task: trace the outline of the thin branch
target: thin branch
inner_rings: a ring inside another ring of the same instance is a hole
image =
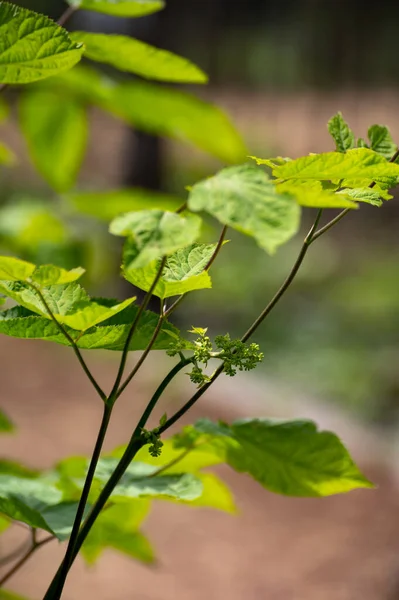
[[[30,547],[20,559],[13,566],[0,580],[0,588],[23,566],[38,549],[54,539],[56,538],[52,535],[49,536],[40,541],[36,541],[36,530],[32,528],[32,542]]]
[[[69,6],[61,16],[58,20],[57,22],[61,27],[65,26],[66,23],[73,15],[78,9],[78,7],[70,6]]]
[[[223,245],[226,234],[228,228],[226,224],[223,228],[219,238],[219,240],[216,247],[214,252],[207,264],[204,270],[208,271],[216,259]]]
[[[165,317],[168,318],[175,310],[180,304],[183,300],[185,298],[186,294],[182,294],[184,295],[179,296],[175,302],[165,311]]]
[[[104,402],[107,400],[107,396],[101,388],[90,371],[84,360],[82,355],[74,339],[73,339],[65,328],[57,319],[50,308],[40,289],[30,282],[28,285],[37,293],[47,312],[53,322],[72,347],[76,356],[86,375],[90,381],[100,397]]]

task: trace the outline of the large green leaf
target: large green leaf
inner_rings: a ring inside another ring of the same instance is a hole
[[[123,213],[148,209],[154,209],[175,211],[184,203],[181,199],[175,196],[138,188],[130,188],[117,190],[92,192],[79,192],[68,195],[68,200],[75,209],[81,213],[89,215],[109,222],[117,216]]]
[[[225,113],[214,105],[201,100],[193,95],[173,88],[163,87],[144,82],[127,82],[119,83],[87,67],[79,67],[47,83],[58,89],[62,100],[66,93],[77,95],[84,101],[95,104],[123,120],[133,127],[156,135],[169,137],[181,141],[188,142],[228,163],[237,163],[245,160],[247,151],[240,136]]]
[[[14,426],[13,424],[5,413],[1,410],[0,411],[0,432],[3,433],[9,433],[14,431]]]
[[[152,293],[163,299],[196,290],[210,288],[212,287],[210,276],[204,269],[215,251],[216,244],[207,245],[203,244],[194,244],[176,252],[168,257],[162,275]],[[152,262],[143,268],[135,269],[130,268],[130,249],[131,241],[127,240],[124,251],[123,270],[123,275],[129,282],[145,291],[150,289],[160,266],[160,260]]]
[[[100,556],[105,549],[110,548],[123,553],[142,562],[149,563],[154,561],[154,553],[149,541],[138,529],[148,512],[149,506],[148,502],[144,500],[129,500],[131,501],[115,505],[105,509],[100,515],[85,542],[81,551],[83,557],[88,564],[93,564]]]
[[[34,264],[12,257],[4,256],[0,256],[0,281],[25,281],[30,278],[34,271],[36,267]]]
[[[128,333],[139,309],[133,304],[119,313],[78,335],[75,329],[65,328],[81,349],[105,349],[117,351],[123,350]],[[25,339],[40,339],[54,342],[64,345],[69,345],[68,341],[53,322],[24,308],[18,307],[4,311],[0,311],[0,333],[13,337]],[[135,334],[129,346],[130,351],[142,351],[148,346],[158,322],[160,316],[150,311],[145,311],[141,318]],[[154,350],[162,350],[169,349],[171,344],[180,346],[182,350],[191,348],[191,344],[180,338],[179,331],[168,321],[164,322],[153,347]],[[102,299],[96,299],[97,304],[101,303]]]
[[[0,83],[11,84],[24,84],[49,77],[74,66],[81,58],[84,49],[82,45],[72,41],[65,30],[45,16],[1,0],[0,5]]]
[[[197,211],[206,211],[223,223],[241,232],[254,237],[260,247],[273,254],[277,247],[286,242],[297,232],[300,220],[300,208],[291,195],[284,193],[279,193],[274,184],[263,170],[252,165],[246,164],[241,166],[227,168],[221,171],[216,175],[193,186],[190,193],[188,202],[190,210]]]
[[[352,131],[344,119],[341,112],[339,112],[331,118],[328,123],[328,129],[336,144],[336,150],[343,153],[355,147],[355,137]]]
[[[80,32],[74,32],[71,36],[75,41],[84,43],[86,57],[94,61],[108,64],[122,71],[130,72],[145,78],[163,81],[194,83],[207,83],[207,77],[198,67],[188,60],[165,50],[159,49],[133,38],[125,36]]]
[[[391,159],[397,150],[397,146],[394,142],[387,127],[379,125],[374,125],[369,128],[368,132],[368,136],[370,140],[370,146],[372,150],[382,155],[387,159]]]
[[[364,148],[348,150],[345,154],[333,152],[311,155],[290,161],[273,169],[273,175],[280,179],[303,179],[329,180],[356,179],[369,179],[373,181],[385,183],[393,179],[394,185],[399,177],[399,165],[390,163],[383,157],[372,150]]]
[[[20,124],[28,146],[29,153],[35,166],[50,186],[60,193],[68,190],[74,185],[85,153],[87,141],[87,120],[86,111],[82,104],[74,99],[66,97],[60,102],[57,94],[47,91],[35,91],[22,96],[20,104]]]
[[[97,302],[89,297],[80,285],[74,282],[62,285],[52,285],[42,288],[41,292],[48,306],[58,322],[78,331],[84,331],[110,318],[130,305],[136,298],[130,298],[122,302],[106,301]],[[50,320],[51,318],[47,309],[37,292],[27,284],[20,282],[0,281],[0,292],[13,299],[25,308]],[[7,319],[9,314],[0,317]]]
[[[204,449],[212,450],[238,472],[248,473],[264,487],[273,492],[290,496],[309,497],[325,496],[342,493],[358,488],[369,488],[373,486],[362,474],[337,436],[330,432],[317,430],[316,425],[310,421],[273,421],[260,419],[237,421],[230,426],[223,424],[218,425],[206,420],[199,421],[195,426],[187,431],[188,442],[191,446],[196,436],[204,445]]]
[[[3,287],[8,285],[12,288],[19,289],[18,286],[13,285],[9,282],[31,282],[40,287],[72,282],[81,277],[85,271],[79,267],[68,271],[62,268],[52,265],[44,265],[36,267],[34,264],[13,257],[3,256],[0,259],[0,282],[4,282]],[[33,294],[28,285],[26,286],[27,294]],[[9,294],[10,296],[18,301],[15,295]]]
[[[164,0],[68,0],[69,4],[74,7],[103,13],[114,16],[125,17],[139,17],[151,14],[164,8]]]
[[[364,187],[366,188],[346,188],[337,192],[337,195],[345,195],[346,197],[350,197],[357,202],[364,202],[376,206],[381,206],[383,202],[381,198],[381,194],[378,189],[374,188]],[[390,199],[393,197],[389,195]]]
[[[179,249],[191,244],[199,237],[202,219],[189,213],[183,216],[175,213],[157,210],[149,210],[127,213],[115,218],[110,224],[110,232],[115,235],[125,236],[131,239],[124,257],[125,269],[141,268],[163,256],[169,256]]]
[[[315,180],[290,180],[277,185],[277,190],[281,193],[287,193],[294,197],[298,203],[302,206],[317,208],[357,208],[357,203],[350,199],[350,194],[343,193],[337,194],[331,191],[323,189],[322,182]]]

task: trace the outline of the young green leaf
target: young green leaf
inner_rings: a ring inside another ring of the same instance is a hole
[[[155,135],[169,137],[176,140],[187,142],[227,163],[237,163],[245,160],[247,151],[242,139],[225,113],[214,105],[203,101],[188,93],[173,88],[161,87],[149,83],[136,81],[119,83],[87,67],[78,67],[67,73],[52,80],[47,85],[57,90],[62,101],[66,92],[73,94],[82,100],[94,104],[116,116],[135,128]]]
[[[1,409],[0,411],[0,432],[3,433],[9,433],[14,431],[14,425],[7,416]]]
[[[33,264],[13,257],[1,256],[0,259],[0,281],[25,281],[30,278],[35,270],[36,266]]]
[[[267,489],[273,492],[290,496],[305,497],[327,496],[346,492],[359,488],[369,488],[374,487],[362,474],[337,436],[330,432],[317,430],[316,425],[310,421],[276,421],[254,419],[234,422],[231,426],[224,424],[215,424],[207,420],[199,421],[187,434],[188,444],[193,444],[193,436],[197,435],[208,452],[212,450],[222,458],[236,471],[247,473]]]
[[[279,193],[274,184],[262,169],[248,164],[227,168],[221,171],[215,176],[194,185],[190,192],[188,203],[191,210],[196,211],[206,211],[223,223],[239,231],[255,238],[259,246],[272,254],[282,244],[288,241],[298,230],[300,218],[300,208],[291,195],[283,193]]]
[[[23,597],[12,592],[2,589],[0,589],[0,600],[29,600],[25,597]]]
[[[233,494],[225,482],[224,482],[214,473],[205,472],[196,474],[202,483],[203,487],[203,491],[200,497],[194,500],[184,503],[187,505],[193,507],[205,507],[233,514],[237,514],[237,508],[235,503]]]
[[[59,192],[66,192],[74,185],[85,154],[87,142],[87,118],[86,111],[81,103],[70,97],[65,97],[61,103],[56,93],[45,91],[35,91],[22,95],[20,102],[20,125],[26,140],[30,156],[37,169],[52,188]]]
[[[36,268],[31,277],[32,282],[40,287],[46,287],[52,285],[57,285],[70,283],[75,281],[81,277],[85,272],[84,268],[78,267],[68,271],[62,268],[52,265],[43,265]]]
[[[110,225],[110,233],[131,238],[128,250],[125,254],[125,268],[130,269],[143,267],[157,259],[172,254],[177,250],[193,243],[200,235],[201,220],[198,216],[187,214],[183,216],[175,213],[157,210],[150,210],[127,213],[115,218]]]
[[[314,180],[290,180],[277,185],[277,190],[281,193],[287,193],[294,197],[298,203],[302,206],[317,208],[351,208],[356,209],[358,204],[349,198],[350,194],[337,194],[328,190],[323,189],[322,182]]]
[[[179,250],[168,257],[162,275],[152,293],[162,299],[197,290],[211,288],[212,284],[209,274],[204,270],[206,266],[216,249],[216,244],[207,245],[203,244],[195,244]],[[123,275],[129,282],[145,291],[150,289],[160,266],[160,260],[154,261],[140,269],[130,268],[130,249],[131,241],[127,240],[124,248]]]
[[[164,8],[164,0],[68,0],[69,4],[73,7],[94,11],[118,17],[139,17],[151,14]]]
[[[47,17],[4,1],[0,1],[0,83],[9,84],[24,84],[49,77],[73,67],[81,58],[83,51],[83,46],[72,41],[65,30]]]
[[[74,41],[83,43],[85,47],[85,56],[94,61],[108,64],[122,71],[133,73],[144,78],[163,81],[189,83],[207,83],[207,76],[198,67],[188,60],[165,50],[159,49],[133,38],[125,36],[82,32],[74,32],[71,36]]]
[[[383,201],[382,201],[380,192],[374,188],[369,188],[346,188],[337,192],[337,195],[345,195],[346,197],[350,196],[354,200],[358,202],[364,202],[378,207],[382,205]]]
[[[272,174],[279,179],[302,179],[331,180],[354,179],[369,179],[373,181],[385,183],[392,178],[395,182],[399,177],[399,165],[390,163],[383,157],[372,150],[363,148],[349,150],[344,154],[333,152],[311,155],[294,160],[280,166],[275,167]]]
[[[388,160],[391,159],[397,150],[397,146],[394,142],[387,127],[379,125],[374,125],[369,128],[368,132],[368,136],[370,140],[370,146],[372,150],[383,156]]]
[[[4,531],[5,531],[10,527],[11,521],[5,517],[1,515],[0,516],[0,534],[4,533]],[[1,595],[1,590],[0,592],[0,600],[1,600],[2,596]]]
[[[132,323],[139,309],[136,305],[131,305],[112,317],[107,319],[78,335],[76,330],[65,327],[80,349],[104,349],[122,352]],[[40,339],[54,342],[64,345],[71,345],[55,324],[47,318],[38,315],[21,307],[16,307],[11,309],[0,312],[0,333],[9,336],[24,339]],[[145,311],[129,347],[129,351],[142,351],[148,346],[158,322],[159,315],[150,311]],[[180,346],[181,350],[192,349],[192,344],[180,337],[178,329],[167,321],[163,324],[153,348],[155,350],[168,350],[172,344]],[[96,299],[99,305],[104,300]]]
[[[179,197],[153,191],[137,188],[92,192],[79,192],[68,195],[68,199],[71,205],[80,213],[95,217],[109,222],[117,216],[124,213],[149,209],[155,209],[168,211],[175,211],[183,204],[183,200]]]
[[[138,529],[148,512],[150,504],[145,500],[130,499],[130,501],[111,506],[103,511],[100,515],[86,540],[82,548],[82,555],[88,564],[93,564],[101,555],[104,550],[108,548],[116,550],[144,563],[154,562],[154,552],[149,541]]]
[[[337,151],[343,153],[355,147],[355,137],[352,131],[344,119],[341,112],[339,112],[331,118],[328,123],[328,130],[335,142]]]
[[[12,150],[2,143],[0,143],[0,163],[1,165],[10,166],[14,165],[16,162],[16,157]]]

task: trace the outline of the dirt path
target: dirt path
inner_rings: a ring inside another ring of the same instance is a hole
[[[361,491],[324,500],[290,499],[269,494],[248,478],[223,471],[235,492],[241,514],[236,517],[208,510],[177,506],[164,502],[157,505],[145,528],[157,551],[160,560],[156,568],[148,568],[109,551],[94,568],[88,569],[80,562],[76,565],[65,592],[65,600],[217,600],[227,598],[231,600],[396,600],[399,596],[399,496],[383,469],[374,466],[365,465],[367,472],[380,486],[377,491]],[[0,440],[0,452],[21,459],[35,466],[46,467],[62,456],[89,452],[100,415],[101,409],[69,352],[51,345],[7,340],[0,341],[1,377],[1,406],[9,412],[19,426],[18,435]],[[40,599],[48,581],[61,557],[63,548],[50,544],[41,551],[18,576],[14,577],[9,587],[32,598]],[[107,444],[109,448],[126,441],[134,417],[140,408],[134,402],[142,403],[150,385],[148,370],[130,394],[126,395],[119,406]],[[101,356],[95,367],[105,384],[110,385],[113,365],[102,361]],[[194,414],[229,418],[229,410],[223,406],[217,415],[209,415],[209,403],[204,403]],[[0,540],[0,553],[4,552],[11,543],[10,536]],[[178,402],[181,391],[177,388],[169,402]],[[21,534],[19,529],[13,536],[13,544]],[[217,394],[223,394],[223,388],[219,387]]]

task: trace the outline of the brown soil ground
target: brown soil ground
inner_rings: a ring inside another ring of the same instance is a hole
[[[290,499],[268,493],[246,477],[223,471],[235,492],[240,515],[233,516],[205,509],[183,507],[163,502],[156,506],[145,528],[159,554],[158,566],[149,568],[111,552],[105,554],[94,568],[87,569],[81,561],[76,564],[65,591],[65,600],[217,600],[221,599],[238,600],[396,600],[399,596],[399,496],[385,470],[366,460],[364,467],[379,485],[377,491],[361,491],[326,499]],[[89,453],[100,416],[101,408],[69,352],[54,346],[5,339],[0,345],[0,355],[2,367],[1,403],[18,425],[18,434],[1,439],[0,452],[36,466],[47,467],[63,455]],[[51,543],[40,551],[20,573],[10,580],[9,587],[32,598],[40,599],[62,555],[63,548]],[[134,417],[145,400],[145,391],[152,387],[148,370],[136,385],[121,401],[107,443],[108,449],[127,440]],[[237,417],[230,410],[211,408],[209,398],[190,416]],[[94,365],[105,384],[110,384],[114,365],[106,361],[101,356]],[[5,554],[19,541],[23,532],[18,528],[0,540],[0,553]],[[175,388],[169,403],[181,402],[182,389]],[[164,365],[153,363],[152,368],[163,370]]]

